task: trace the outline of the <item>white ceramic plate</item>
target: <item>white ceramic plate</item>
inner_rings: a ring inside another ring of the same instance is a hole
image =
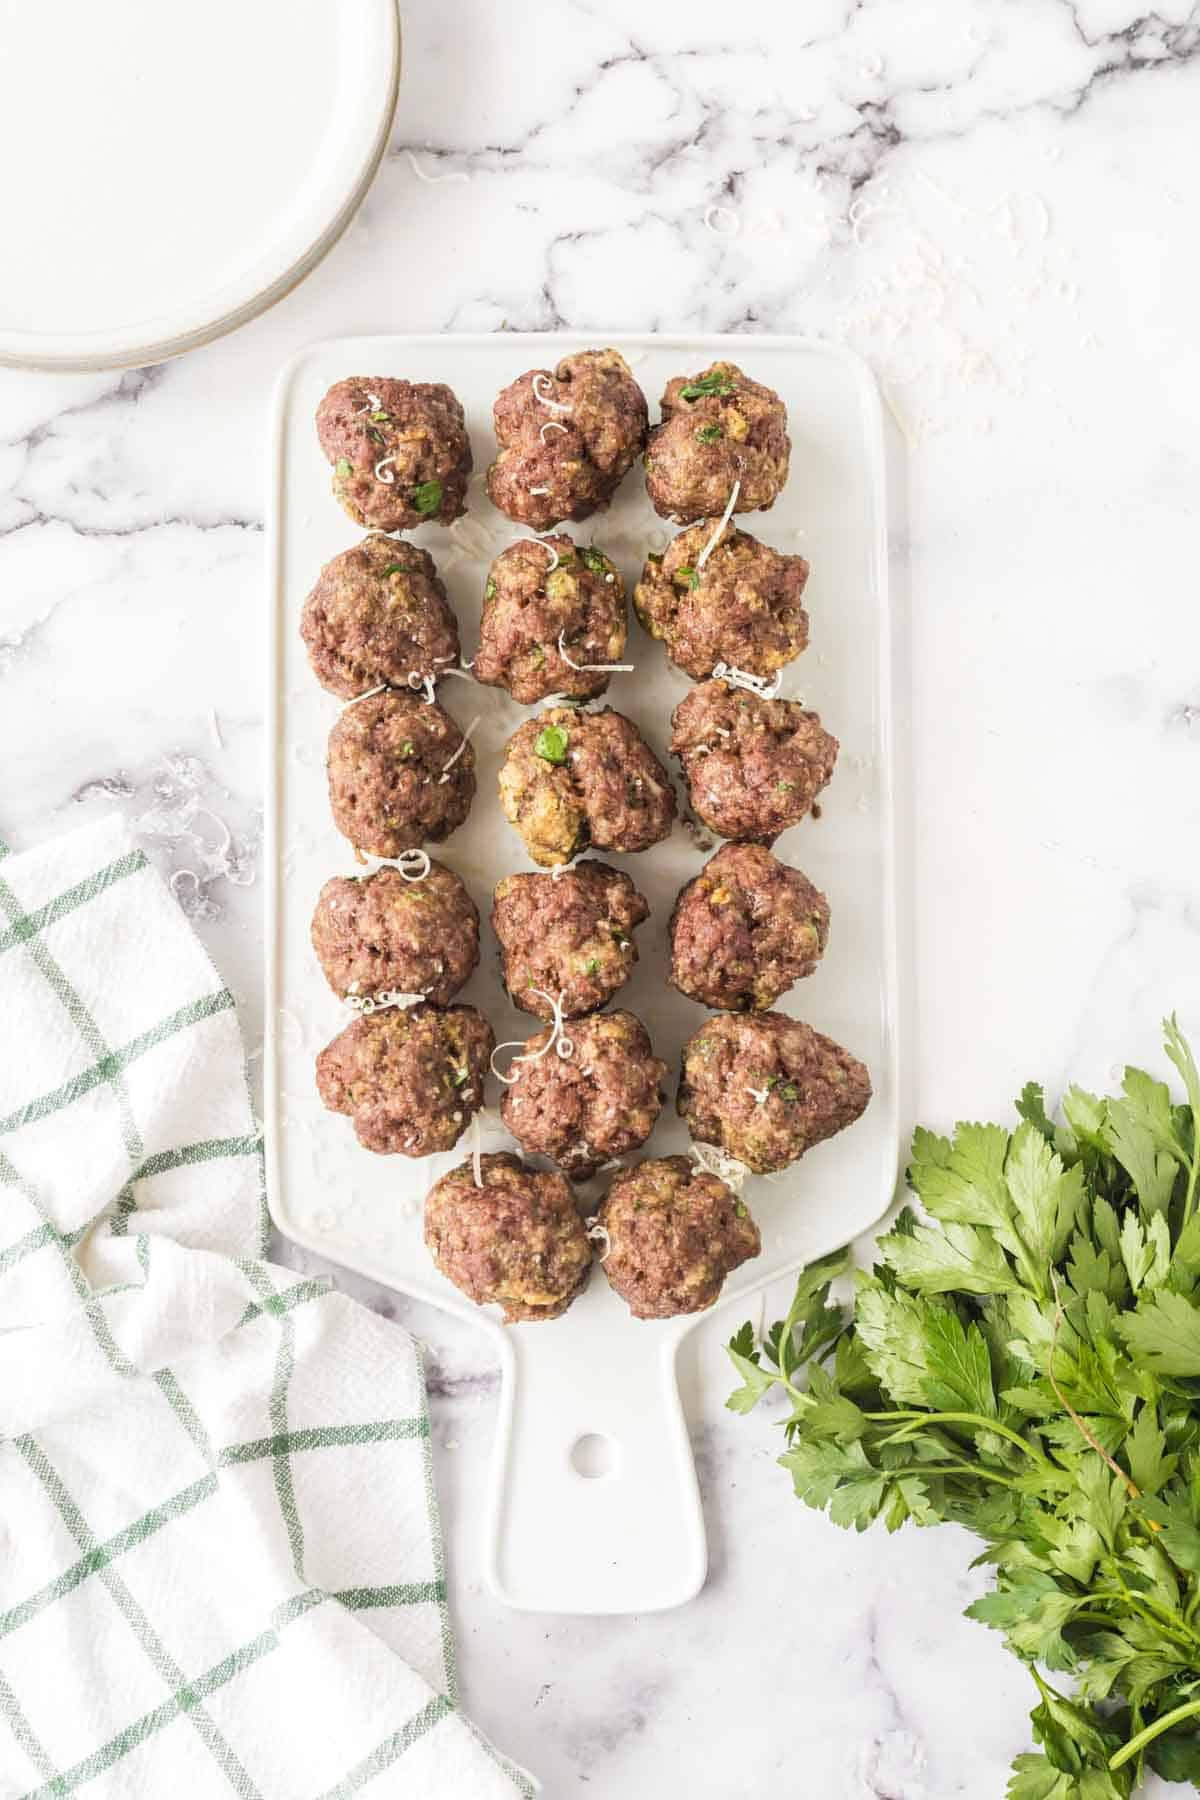
[[[49,369],[101,368],[153,362],[210,339],[266,309],[308,273],[342,233],[366,191],[386,146],[399,79],[399,22],[392,0],[103,0],[0,0],[0,165],[6,172],[3,228],[0,232],[0,363]]]
[[[871,1070],[876,1093],[863,1119],[780,1177],[749,1180],[745,1195],[763,1233],[763,1254],[728,1281],[724,1304],[860,1234],[887,1208],[898,1171],[897,1047],[890,667],[879,402],[869,374],[850,354],[814,341],[765,337],[580,339],[561,335],[362,339],[327,342],[308,349],[286,370],[277,393],[271,488],[274,648],[271,665],[267,1118],[270,1200],[279,1229],[298,1243],[472,1320],[490,1333],[503,1365],[503,1394],[484,1561],[492,1587],[516,1607],[593,1613],[639,1611],[680,1603],[698,1590],[706,1573],[703,1522],[674,1373],[676,1347],[695,1319],[637,1323],[596,1268],[588,1289],[561,1320],[506,1328],[440,1277],[421,1243],[421,1201],[430,1184],[468,1152],[416,1162],[362,1151],[347,1119],[325,1112],[313,1087],[313,1057],[348,1019],[327,988],[309,945],[310,913],[323,880],[356,867],[329,815],[323,767],[326,738],[340,707],[312,678],[297,628],[301,605],[323,562],[361,536],[330,495],[330,470],[317,444],[312,417],[324,390],[341,377],[388,375],[450,382],[465,406],[477,464],[467,520],[412,535],[434,553],[459,617],[466,659],[473,656],[487,564],[518,532],[482,494],[482,474],[492,453],[491,401],[519,372],[612,340],[630,360],[653,408],[668,377],[728,356],[786,398],[793,446],[790,482],[770,513],[740,516],[740,525],[810,560],[811,647],[787,673],[783,693],[805,695],[842,742],[839,765],[816,819],[783,836],[776,853],[806,870],[831,899],[833,936],[822,966],[782,1003],[859,1054]],[[488,918],[493,885],[504,873],[533,866],[500,810],[495,780],[505,740],[528,713],[499,690],[447,680],[440,698],[462,725],[482,714],[476,736],[478,791],[469,821],[434,853],[462,874],[485,920],[482,965],[461,996],[488,1015],[500,1040],[526,1038],[538,1023],[508,1006]],[[664,982],[667,919],[676,893],[704,858],[680,825],[667,842],[642,855],[603,858],[627,870],[654,909],[638,935],[640,964],[617,1000],[644,1020],[657,1051],[672,1063],[705,1014]],[[665,763],[670,713],[690,685],[632,619],[628,654],[637,672],[614,677],[606,701],[633,718]],[[573,532],[611,554],[631,588],[648,549],[663,547],[672,530],[650,510],[638,469],[629,474],[611,510]],[[686,1149],[686,1132],[668,1103],[645,1154]],[[497,1121],[484,1134],[484,1149],[513,1148]]]

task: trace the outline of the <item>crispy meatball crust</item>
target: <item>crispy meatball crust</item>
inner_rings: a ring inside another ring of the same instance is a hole
[[[727,843],[710,859],[700,874],[681,890],[671,917],[671,981],[681,992],[709,1007],[734,1011],[768,1009],[795,982],[813,973],[828,942],[830,914],[827,898],[801,872],[782,863],[761,845]]]
[[[561,360],[552,375],[545,370],[527,372],[502,391],[493,406],[498,453],[487,474],[487,492],[494,505],[510,518],[541,532],[565,520],[580,521],[608,505],[618,485],[647,443],[648,413],[645,397],[624,359],[615,349],[587,351]]]
[[[484,1081],[495,1040],[490,1024],[473,1008],[459,1003],[445,1010],[423,1003],[409,1009],[389,1008],[355,1019],[317,1056],[316,1085],[326,1107],[351,1117],[359,1141],[366,1149],[385,1154],[398,1153],[417,1158],[451,1149],[483,1101]]]
[[[436,679],[445,667],[460,660],[458,625],[429,552],[383,535],[372,535],[327,563],[303,608],[300,628],[314,673],[323,688],[349,701],[381,683],[402,688],[412,674]]]
[[[594,547],[578,547],[564,534],[537,542],[522,539],[503,550],[493,563],[486,584],[479,643],[473,666],[477,681],[506,688],[520,704],[533,704],[550,694],[566,694],[585,699],[597,696],[609,685],[607,672],[585,672],[570,666],[619,662],[625,649],[627,630],[626,592],[622,578],[611,561]],[[558,554],[557,566],[551,567],[550,547]]]
[[[672,661],[696,680],[707,679],[719,662],[767,679],[802,653],[808,643],[808,617],[801,602],[810,567],[802,556],[779,553],[729,522],[703,565],[699,560],[717,528],[718,520],[703,520],[677,535],[661,558],[649,557],[633,596],[637,616],[650,636],[662,640]]]
[[[346,707],[330,734],[328,753],[330,807],[337,827],[359,851],[389,859],[426,842],[440,842],[465,821],[475,792],[474,751],[469,742],[452,764],[465,736],[453,718],[437,702],[430,704],[410,692],[388,692]]]
[[[650,1135],[664,1101],[662,1086],[669,1066],[655,1055],[643,1024],[628,1011],[614,1011],[579,1019],[570,1028],[571,1057],[560,1057],[554,1048],[535,1060],[510,1064],[511,1083],[500,1105],[503,1123],[526,1152],[548,1156],[573,1179],[587,1179],[603,1161],[640,1147]],[[552,1029],[549,1025],[528,1040],[523,1055],[533,1056],[549,1042]]]
[[[631,721],[608,707],[595,712],[553,706],[521,726],[509,741],[499,778],[501,801],[506,817],[521,833],[532,861],[546,867],[566,863],[590,844],[620,853],[643,851],[669,834],[677,806],[670,779]]]
[[[334,468],[331,491],[356,524],[388,532],[410,530],[424,523],[449,524],[464,513],[467,484],[472,468],[472,455],[462,407],[452,390],[443,383],[413,383],[403,379],[355,377],[339,381],[327,392],[316,412],[319,445]]]
[[[781,832],[804,818],[832,776],[839,747],[837,739],[823,729],[819,716],[794,700],[768,699],[713,679],[693,689],[674,711],[671,747],[681,764],[695,813],[711,830],[726,838],[770,845]]]
[[[600,1009],[628,979],[638,958],[633,932],[649,916],[649,905],[627,874],[591,858],[558,876],[520,872],[501,879],[495,890],[491,920],[500,947],[504,983],[515,1006],[542,1019],[551,1019],[553,1010],[541,993],[559,997],[562,1014],[571,1019]]]
[[[597,1216],[609,1239],[602,1263],[610,1283],[638,1319],[657,1319],[704,1310],[716,1302],[727,1275],[761,1252],[760,1234],[744,1203],[718,1177],[697,1169],[689,1156],[649,1159],[616,1175]]]
[[[661,400],[662,422],[651,431],[645,456],[647,494],[656,512],[684,523],[700,518],[721,517],[736,481],[741,483],[734,511],[740,513],[772,507],[787,479],[790,451],[786,407],[777,392],[750,379],[735,364],[718,361],[694,376],[679,376],[668,383]]]
[[[784,1169],[811,1148],[859,1119],[872,1095],[868,1069],[837,1043],[798,1020],[774,1011],[755,1015],[711,1017],[685,1045],[677,1106],[695,1140],[715,1145],[759,1174]]]
[[[442,1274],[478,1305],[500,1304],[507,1322],[544,1320],[560,1316],[583,1289],[591,1269],[592,1250],[567,1182],[561,1174],[528,1169],[514,1154],[486,1154],[479,1158],[482,1187],[475,1185],[473,1160],[466,1161],[440,1179],[425,1197],[424,1240]]]
[[[435,1005],[446,1006],[467,980],[479,961],[479,913],[459,876],[439,862],[431,861],[428,874],[420,880],[408,880],[396,869],[384,866],[365,877],[336,877],[324,883],[310,927],[313,946],[330,986],[339,997],[377,998],[383,992],[419,993]]]

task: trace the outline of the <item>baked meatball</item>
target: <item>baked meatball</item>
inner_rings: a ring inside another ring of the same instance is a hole
[[[761,845],[732,843],[724,845],[680,892],[671,918],[671,981],[680,991],[708,1007],[737,1011],[768,1009],[793,983],[813,973],[828,942],[830,912],[826,898],[801,872],[782,863]]]
[[[709,1019],[685,1045],[677,1106],[695,1140],[713,1144],[757,1173],[782,1170],[812,1147],[853,1123],[864,1111],[872,1093],[868,1069],[837,1043],[803,1023],[776,1011],[753,1015],[720,1015]]]
[[[532,861],[547,867],[565,863],[591,844],[620,853],[642,851],[669,835],[677,806],[670,779],[631,721],[609,708],[594,712],[552,706],[521,726],[508,742],[499,780],[502,809],[523,838]]]
[[[582,520],[608,505],[616,488],[646,444],[648,421],[647,400],[622,356],[614,349],[585,351],[562,359],[552,375],[546,370],[528,371],[502,391],[493,406],[498,453],[487,474],[487,493],[495,506],[512,519],[541,532],[564,520]]]
[[[589,666],[619,662],[625,648],[627,630],[626,595],[622,578],[608,558],[592,547],[578,547],[564,534],[540,541],[521,540],[508,546],[493,562],[486,584],[479,643],[472,668],[478,682],[505,687],[520,704],[533,704],[552,693],[587,699],[600,694],[608,685],[609,673]]]
[[[330,735],[328,753],[329,796],[335,825],[357,849],[382,858],[395,858],[425,842],[441,842],[466,819],[475,790],[474,750],[455,721],[437,702],[430,703],[414,694],[389,692],[362,700],[344,710]]]
[[[747,1208],[723,1180],[697,1168],[690,1157],[679,1155],[645,1161],[615,1175],[597,1218],[608,1240],[601,1259],[609,1282],[638,1319],[656,1319],[705,1310],[717,1301],[726,1276],[761,1251],[760,1233]]]
[[[823,729],[819,716],[796,701],[769,699],[714,679],[692,689],[673,713],[671,749],[680,761],[694,810],[701,821],[720,836],[770,845],[781,832],[805,817],[832,776],[839,747],[837,739]]]
[[[586,860],[556,876],[522,872],[502,878],[495,890],[491,921],[500,945],[504,983],[515,1006],[542,1019],[551,1019],[554,1010],[544,995],[557,997],[562,1014],[570,1019],[600,1009],[628,979],[638,958],[632,933],[649,915],[648,903],[627,874],[596,860]]]
[[[662,557],[649,556],[633,595],[636,614],[649,635],[664,642],[671,661],[696,680],[707,679],[719,663],[767,679],[804,651],[808,641],[808,617],[801,603],[810,568],[803,556],[780,553],[728,522],[705,560],[702,555],[718,530],[718,520],[703,520],[676,536]]]
[[[458,662],[460,652],[457,622],[429,552],[383,535],[372,535],[327,563],[303,608],[300,628],[314,673],[323,687],[343,699],[350,700],[381,684],[403,688],[412,677],[436,679],[447,665]]]
[[[507,1322],[552,1319],[562,1314],[585,1285],[592,1265],[592,1250],[568,1184],[561,1174],[530,1169],[512,1154],[498,1153],[479,1157],[480,1185],[476,1184],[473,1160],[466,1161],[440,1179],[425,1197],[424,1239],[441,1273],[478,1305],[499,1304]]]
[[[662,422],[651,431],[645,456],[647,494],[657,514],[683,522],[722,516],[736,483],[740,484],[733,511],[740,513],[771,507],[787,480],[790,449],[785,406],[777,392],[750,379],[733,363],[718,361],[696,375],[676,377],[668,383],[661,400]]]
[[[366,877],[332,878],[322,888],[312,920],[311,940],[329,985],[339,997],[367,1002],[387,993],[420,994],[435,1005],[446,1006],[471,975],[479,959],[479,914],[459,875],[432,859],[426,876],[414,880],[385,865]]]
[[[511,1063],[500,1114],[507,1129],[527,1153],[546,1155],[574,1179],[587,1179],[604,1161],[640,1147],[650,1135],[663,1104],[662,1084],[669,1066],[655,1055],[644,1025],[629,1011],[596,1014],[574,1021],[569,1031],[570,1056],[558,1055],[558,1046],[548,1049],[554,1027],[547,1026],[527,1041],[523,1057]]]
[[[490,1024],[473,1008],[459,1003],[444,1010],[423,1002],[407,1010],[392,1006],[355,1019],[317,1056],[316,1085],[326,1107],[351,1117],[359,1142],[371,1151],[419,1158],[451,1149],[483,1101],[484,1082],[495,1041]]]
[[[473,460],[462,407],[452,390],[443,383],[413,383],[403,379],[355,377],[336,382],[322,400],[315,415],[319,442],[333,468],[332,491],[350,517],[360,525],[388,532],[410,530],[424,523],[449,524],[466,511],[465,496]]]

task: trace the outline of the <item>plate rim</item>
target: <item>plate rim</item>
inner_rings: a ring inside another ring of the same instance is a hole
[[[90,333],[34,332],[0,329],[0,368],[60,373],[143,367],[158,363],[217,340],[271,309],[306,279],[340,240],[362,203],[384,159],[394,123],[402,69],[402,32],[398,0],[371,0],[383,71],[379,126],[359,158],[345,198],[302,249],[290,251],[285,265],[265,283],[247,279],[231,284],[230,295],[216,317],[202,317],[209,307],[199,302],[140,324]],[[359,20],[355,29],[373,28]]]

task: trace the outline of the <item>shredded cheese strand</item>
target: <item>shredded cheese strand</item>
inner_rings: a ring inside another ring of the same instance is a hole
[[[721,1180],[735,1192],[739,1192],[746,1179],[752,1172],[745,1164],[727,1155],[716,1147],[705,1143],[693,1142],[690,1148],[690,1153],[701,1170]]]
[[[752,692],[765,699],[772,699],[778,695],[782,682],[782,671],[777,671],[773,678],[760,677],[720,661],[713,668],[713,677],[724,681],[729,686]]]
[[[481,721],[481,715],[476,715],[465,729],[460,744],[445,765],[439,779],[439,785],[447,782],[449,778],[449,772],[464,753],[471,736]]]
[[[374,466],[374,475],[376,480],[386,485],[394,484],[396,477],[394,470],[390,470],[390,465],[395,462],[395,455],[381,459]],[[390,472],[384,473],[385,469]]]
[[[403,880],[415,883],[425,879],[431,871],[431,859],[423,849],[416,848],[404,851],[394,863]],[[416,867],[417,873],[408,872],[411,867]]]
[[[552,559],[545,573],[550,574],[558,567],[560,560],[559,552],[555,546],[546,542],[543,536],[534,535],[514,539],[513,544],[530,543],[550,552]]]
[[[543,990],[530,987],[529,992],[547,1001],[554,1010],[550,1032],[546,1042],[541,1048],[514,1058],[511,1068],[520,1063],[539,1061],[555,1047],[560,1057],[569,1058],[574,1054],[574,1042],[566,1036],[563,1028],[562,993],[556,998]],[[504,1048],[522,1047],[523,1040],[509,1040],[497,1045],[491,1056],[489,1065],[493,1074],[505,1085],[512,1085],[521,1078],[518,1074],[505,1074],[496,1066],[496,1059]]]
[[[389,690],[389,684],[381,683],[346,702],[346,707],[351,706]]]
[[[598,1215],[592,1215],[585,1220],[586,1236],[590,1241],[603,1243],[604,1249],[598,1260],[602,1263],[606,1261],[611,1252],[611,1239],[608,1230],[600,1221]]]
[[[560,656],[569,668],[577,672],[634,672],[635,665],[628,663],[598,663],[581,665],[573,661],[565,647],[565,626],[559,633],[557,645]]]
[[[366,404],[357,409],[352,416],[358,417],[367,412],[382,410],[379,396],[368,392]]]
[[[573,409],[567,405],[546,397],[540,390],[539,383],[549,384],[550,378],[544,371],[538,371],[532,377],[531,386],[536,400],[548,409],[570,415]]]
[[[345,1003],[352,1011],[361,1016],[368,1016],[380,1010],[393,1007],[404,1009],[424,1002],[425,998],[423,994],[408,993],[397,990],[384,990],[375,996],[363,996],[348,992],[344,997]]]
[[[565,435],[569,435],[568,428],[560,422],[555,420],[548,420],[540,427],[539,436],[544,445],[546,438],[546,433],[551,430],[560,432]]]
[[[733,513],[740,490],[740,478],[735,481],[723,514],[716,530],[697,559],[695,567],[698,569],[702,568],[721,537]]]
[[[415,692],[424,690],[425,703],[432,705],[435,701],[435,691],[433,678],[415,670],[408,673],[407,682],[409,688]]]

